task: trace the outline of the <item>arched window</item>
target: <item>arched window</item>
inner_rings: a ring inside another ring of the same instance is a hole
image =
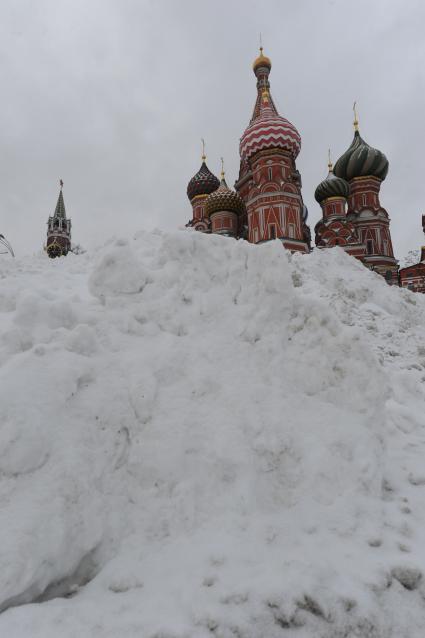
[[[269,181],[272,181],[273,179],[273,171],[272,167],[268,167],[268,175]]]

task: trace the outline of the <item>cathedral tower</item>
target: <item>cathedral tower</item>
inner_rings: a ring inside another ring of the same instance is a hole
[[[46,249],[48,256],[52,258],[66,255],[69,251],[71,247],[71,220],[67,219],[62,189],[63,189],[63,181],[60,179],[60,191],[54,214],[53,216],[49,217],[48,222]]]
[[[279,114],[270,93],[269,76],[272,62],[264,54],[261,46],[260,54],[254,62],[253,70],[257,80],[257,95],[251,120],[240,141],[240,172],[235,187],[245,204],[247,213],[241,217],[240,235],[245,236],[252,244],[279,238],[285,247],[293,251],[310,252],[310,233],[306,224],[307,210],[303,203],[301,192],[301,178],[295,163],[301,147],[301,138],[295,127],[287,120]]]
[[[205,216],[210,222],[211,232],[227,236],[238,237],[239,235],[240,222],[246,214],[245,205],[239,194],[235,191],[229,188],[225,180],[225,175],[223,165],[222,167],[220,187],[207,197],[205,204]]]
[[[347,220],[346,213],[346,205],[349,194],[349,184],[343,179],[336,176],[333,171],[333,167],[329,156],[328,169],[328,176],[317,187],[315,193],[315,199],[321,205],[323,217],[315,226],[315,239],[316,245],[320,248],[324,248],[336,246],[340,246],[349,254],[355,257],[362,259],[365,253],[365,246],[360,243],[356,230],[352,222]]]
[[[187,194],[192,206],[192,218],[186,226],[192,227],[196,230],[203,232],[211,232],[210,227],[210,221],[206,215],[205,210],[205,202],[209,194],[215,191],[219,187],[220,183],[218,179],[207,167],[206,162],[205,148],[203,143],[202,163],[200,169],[190,180],[187,187]]]
[[[361,243],[365,245],[366,251],[362,260],[366,266],[384,276],[390,284],[398,284],[398,262],[394,257],[389,225],[390,221],[387,211],[382,207],[379,198],[380,187],[388,172],[388,160],[382,152],[369,146],[360,136],[357,117],[355,112],[354,127],[355,131],[353,141],[349,148],[337,161],[334,168],[335,175],[349,182],[350,188],[348,203],[347,219],[352,222],[358,234]]]

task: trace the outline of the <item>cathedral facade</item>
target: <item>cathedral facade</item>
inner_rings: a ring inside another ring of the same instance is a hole
[[[311,251],[311,235],[307,223],[308,213],[302,197],[301,177],[296,165],[296,160],[301,148],[301,137],[295,126],[279,113],[271,95],[269,77],[272,64],[260,47],[260,54],[253,63],[257,93],[251,120],[239,140],[240,170],[234,191],[228,187],[222,174],[221,182],[208,168],[203,155],[201,168],[188,184],[187,194],[192,205],[192,218],[187,225],[205,233],[218,233],[256,243],[279,239],[284,247],[292,251],[307,253]],[[389,284],[398,284],[398,262],[394,257],[390,232],[390,219],[379,198],[380,187],[388,172],[388,160],[382,152],[368,145],[360,135],[357,118],[355,117],[353,142],[333,167],[330,161],[328,177],[316,187],[315,197],[322,210],[322,216],[315,228],[315,242],[318,249],[339,246],[352,256],[360,260],[369,268],[384,276]]]

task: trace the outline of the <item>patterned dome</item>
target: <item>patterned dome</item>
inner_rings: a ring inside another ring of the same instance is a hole
[[[388,172],[389,163],[385,155],[380,151],[369,146],[361,137],[358,130],[356,130],[353,141],[347,151],[339,158],[334,167],[334,172],[336,176],[347,181],[360,176],[373,176],[378,178],[384,180]]]
[[[213,192],[219,187],[220,183],[218,179],[207,167],[204,160],[199,170],[192,178],[189,182],[187,188],[187,195],[190,201],[197,195],[207,195]]]
[[[252,121],[243,134],[240,143],[240,154],[241,158],[248,159],[253,155],[259,151],[271,148],[277,148],[290,152],[294,160],[298,155],[301,148],[301,138],[295,127],[286,119],[282,117],[272,108],[269,96],[268,91],[264,91],[262,96],[259,116]]]
[[[205,212],[207,217],[216,212],[221,211],[228,211],[233,212],[239,215],[243,214],[245,210],[245,205],[242,199],[236,191],[229,189],[223,175],[219,188],[209,195],[205,204]]]
[[[315,191],[315,200],[320,203],[330,197],[341,197],[348,198],[349,192],[349,184],[343,179],[336,176],[332,170],[332,166],[330,163],[330,169],[327,177],[317,187]]]

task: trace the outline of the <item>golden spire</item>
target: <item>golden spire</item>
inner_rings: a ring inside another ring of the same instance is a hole
[[[354,127],[354,130],[357,131],[359,130],[359,125],[357,113],[356,106],[356,100],[353,105],[354,119],[353,123]]]
[[[202,148],[202,161],[205,161],[206,159],[205,146],[205,142],[203,138],[201,138]]]
[[[225,176],[224,165],[224,161],[223,157],[220,158],[221,162],[221,179],[223,180]]]
[[[329,147],[328,152],[328,168],[329,172],[332,172],[333,168],[333,165],[331,159],[331,151]]]

